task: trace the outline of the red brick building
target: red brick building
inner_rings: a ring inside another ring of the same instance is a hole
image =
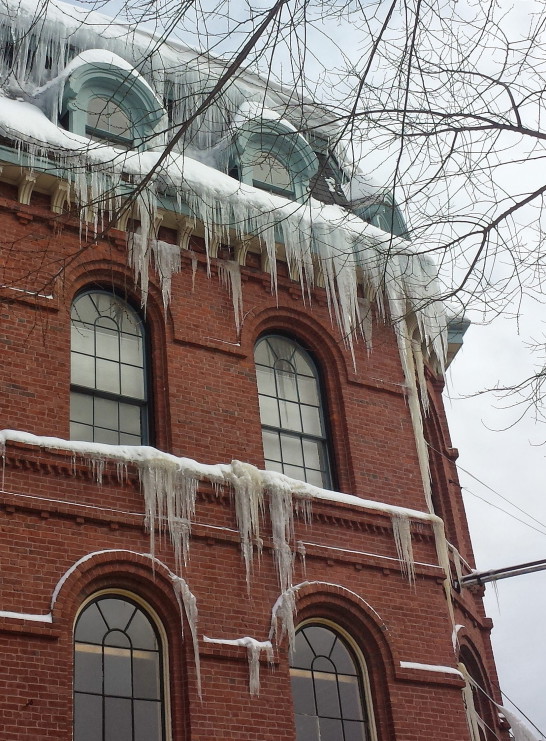
[[[40,36],[19,33],[29,19],[23,13],[2,25],[11,85],[2,101],[0,158],[1,414],[2,441],[0,635],[2,648],[1,713],[4,739],[72,739],[76,741],[202,741],[210,739],[329,741],[414,741],[435,738],[454,741],[505,738],[493,700],[500,699],[480,592],[449,588],[457,575],[473,567],[472,551],[441,397],[443,352],[454,352],[460,340],[438,306],[426,302],[429,266],[419,257],[396,257],[409,251],[399,210],[386,196],[346,188],[349,177],[327,146],[328,120],[306,135],[320,109],[311,104],[296,116],[279,90],[265,92],[254,110],[244,99],[245,85],[187,128],[188,141],[144,187],[141,180],[167,145],[163,130],[192,118],[187,87],[184,107],[178,98],[189,63],[180,50],[178,76],[158,80],[138,59],[144,39],[124,43],[56,16],[44,21]],[[220,152],[214,166],[198,162],[208,150]],[[216,130],[223,105],[230,130]]]

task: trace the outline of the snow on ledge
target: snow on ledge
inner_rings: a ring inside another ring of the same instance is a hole
[[[51,613],[45,614],[31,614],[0,610],[0,618],[16,619],[20,619],[30,621],[50,624],[53,622]]]
[[[419,670],[456,675],[462,679],[464,678],[461,672],[457,669],[453,667],[420,663],[414,662],[400,661],[400,667],[402,668]]]
[[[154,464],[172,465],[182,472],[203,480],[207,480],[214,484],[232,484],[236,461],[212,465],[201,463],[189,458],[176,456],[150,446],[128,446],[70,440],[46,436],[40,436],[22,431],[5,429],[0,431],[0,455],[5,455],[5,447],[8,442],[20,443],[52,450],[61,450],[86,459],[99,459],[137,465]],[[259,476],[265,489],[272,491],[291,492],[298,497],[327,501],[382,513],[389,516],[398,515],[417,521],[442,522],[438,516],[430,513],[366,499],[353,495],[324,489],[305,482],[299,481],[277,472],[257,469],[249,464],[244,464]]]

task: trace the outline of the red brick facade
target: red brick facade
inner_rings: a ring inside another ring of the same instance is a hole
[[[168,570],[176,570],[169,542],[157,543],[154,562],[143,520],[144,506],[135,470],[122,485],[109,464],[99,486],[85,462],[59,451],[8,441],[3,465],[0,516],[1,541],[0,630],[2,669],[0,676],[0,715],[5,741],[67,740],[72,738],[73,626],[84,600],[104,589],[133,594],[153,609],[164,630],[167,688],[167,739],[182,741],[295,739],[286,638],[275,649],[273,667],[262,661],[260,696],[250,696],[246,648],[205,642],[203,636],[229,640],[248,635],[262,642],[268,638],[273,606],[279,595],[267,515],[263,524],[264,553],[255,563],[248,595],[231,493],[200,484],[188,563],[182,575],[197,599],[202,696],[199,700],[195,659],[187,618],[182,637],[180,612]],[[369,500],[426,511],[414,434],[404,391],[404,379],[394,333],[388,325],[374,321],[373,351],[369,355],[362,342],[356,344],[356,369],[330,319],[324,289],[314,289],[309,303],[279,261],[279,296],[271,295],[269,274],[262,272],[258,255],[251,250],[242,269],[245,320],[237,337],[229,293],[219,284],[215,259],[208,278],[203,243],[195,236],[191,246],[199,258],[193,284],[191,258],[183,256],[183,271],[173,277],[172,302],[164,313],[159,287],[153,274],[145,317],[149,346],[152,444],[162,450],[209,464],[239,460],[264,468],[253,346],[266,331],[292,336],[311,352],[321,373],[335,489]],[[303,542],[306,555],[295,564],[294,585],[309,582],[296,591],[297,623],[310,619],[330,621],[351,636],[366,658],[378,741],[467,741],[470,737],[462,699],[462,677],[432,667],[456,668],[451,621],[431,528],[427,522],[412,524],[416,580],[413,588],[401,572],[388,515],[342,503],[315,500],[310,524],[296,518],[295,540]],[[92,286],[116,291],[138,308],[141,300],[126,261],[125,233],[114,231],[94,245],[80,240],[78,222],[51,213],[46,194],[35,193],[29,207],[18,203],[16,189],[1,183],[0,215],[1,283],[0,326],[0,427],[67,439],[69,435],[70,348],[70,305],[77,293]],[[472,567],[472,552],[441,397],[442,383],[429,374],[431,409],[425,427],[430,447],[434,505],[445,521],[447,537]],[[484,614],[480,595],[468,591],[452,595],[459,641],[474,658],[490,694],[499,699],[489,637],[491,624]],[[497,717],[491,712],[489,720],[500,734]]]

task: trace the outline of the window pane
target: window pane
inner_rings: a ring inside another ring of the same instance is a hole
[[[161,705],[156,702],[135,701],[134,706],[135,732],[135,741],[161,741],[162,736],[161,721]]]
[[[305,469],[291,465],[283,464],[283,471],[286,475],[299,481],[305,481]]]
[[[361,722],[344,721],[345,741],[367,741],[368,737],[365,724]]]
[[[134,696],[144,699],[158,700],[160,696],[159,662],[157,653],[149,652],[140,650],[134,653]]]
[[[127,649],[110,647],[105,647],[104,656],[104,691],[106,695],[117,695],[125,697],[130,697],[132,693],[131,658],[131,653]]]
[[[304,439],[302,442],[303,446],[303,451],[305,466],[310,468],[319,469],[322,467],[321,463],[321,455],[322,443],[316,441]]]
[[[88,426],[72,422],[70,425],[70,439],[89,442],[93,442],[94,438],[94,430],[92,426]]]
[[[302,405],[301,409],[303,424],[303,429],[306,433],[319,436],[322,436],[322,426],[318,408]]]
[[[117,329],[108,329],[97,326],[96,331],[96,348],[97,356],[108,359],[118,361],[120,356],[119,351],[119,334]]]
[[[276,375],[277,383],[277,390],[280,398],[297,402],[299,400],[298,395],[297,378],[295,374],[287,372],[281,372],[277,371]]]
[[[262,435],[264,452],[264,456],[269,459],[280,461],[281,459],[281,449],[279,437],[279,433],[267,430],[263,430]]]
[[[99,696],[75,693],[74,700],[74,741],[96,741],[102,737],[102,698]]]
[[[309,715],[315,715],[316,711],[314,698],[313,685],[310,673],[299,670],[291,669],[291,676],[292,693],[295,713]]]
[[[116,394],[120,393],[119,363],[114,362],[97,358],[96,363],[96,387],[98,389]]]
[[[143,363],[143,347],[142,338],[139,336],[125,334],[121,336],[121,355],[124,362],[130,364],[142,367]]]
[[[289,402],[281,400],[279,403],[280,413],[280,425],[282,428],[297,431],[302,431],[300,412],[300,404]]]
[[[95,340],[95,336],[93,328],[87,325],[82,324],[78,322],[73,322],[71,329],[71,346],[72,350],[84,353],[89,355],[93,355],[95,350],[94,344]]]
[[[338,638],[335,643],[330,655],[331,660],[334,662],[339,673],[348,674],[355,676],[357,676],[356,666],[349,652],[342,642]]]
[[[125,600],[118,598],[112,598],[108,597],[100,600],[100,610],[110,630],[116,630],[124,631],[129,623],[136,609],[134,604]]]
[[[303,376],[298,376],[298,384],[300,396],[300,401],[303,403],[319,406],[319,400],[318,387],[315,378],[310,378]]]
[[[320,730],[320,741],[341,741],[343,738],[343,728],[341,720],[335,720],[327,718],[320,718],[319,722]]]
[[[81,614],[77,622],[75,634],[75,639],[82,642],[98,644],[102,644],[102,640],[105,632],[107,630],[107,626],[96,604],[92,603]]]
[[[321,717],[337,718],[341,717],[337,688],[336,674],[324,674],[320,672],[313,672],[315,688],[317,710],[317,714]]]
[[[318,718],[314,716],[296,715],[295,719],[296,729],[296,737],[297,741],[321,741],[319,734],[319,725]]]
[[[119,408],[120,430],[129,433],[140,435],[141,431],[141,410],[140,406],[120,403]]]
[[[117,430],[119,426],[118,421],[118,402],[106,399],[96,398],[94,400],[94,421],[95,425],[112,430]]]
[[[119,434],[117,430],[111,430],[95,426],[93,429],[95,442],[107,444],[111,445],[115,445],[119,444]]]
[[[132,741],[132,705],[131,700],[125,699],[106,697],[105,704],[104,741]]]
[[[121,365],[121,391],[122,395],[144,400],[144,377],[142,369],[133,366],[125,365]]]
[[[320,626],[308,626],[303,629],[306,637],[316,655],[329,656],[337,637],[335,633],[327,628]]]
[[[95,378],[94,359],[93,357],[72,352],[71,357],[71,382],[74,384],[91,388],[95,388]]]
[[[341,703],[343,717],[352,720],[362,720],[362,713],[358,681],[357,677],[350,677],[342,675],[339,678],[339,688]]]
[[[282,459],[284,463],[293,464],[303,466],[303,455],[302,451],[301,438],[287,435],[281,435],[282,453]]]
[[[92,425],[93,421],[93,398],[88,395],[72,392],[70,396],[70,416],[73,421]]]
[[[74,675],[74,687],[76,691],[89,692],[100,694],[102,691],[102,649],[98,646],[76,645]]]
[[[271,154],[263,152],[257,155],[253,168],[253,179],[260,182],[274,185],[280,188],[287,190],[291,189],[291,179],[288,170]]]
[[[320,488],[328,488],[330,485],[329,479],[325,473],[311,469],[306,469],[306,481],[311,484]]]
[[[268,368],[257,367],[256,372],[258,388],[259,393],[266,394],[270,396],[276,396],[275,377],[274,369]]]
[[[262,424],[277,427],[279,427],[279,422],[278,405],[276,399],[264,396],[259,396],[260,412],[260,416]]]

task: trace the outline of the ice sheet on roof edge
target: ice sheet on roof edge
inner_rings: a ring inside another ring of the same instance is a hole
[[[47,12],[37,19],[35,15],[36,7],[32,0],[14,3],[0,0],[0,26],[8,28],[19,50],[14,60],[0,59],[0,73],[5,88],[37,100],[52,119],[59,110],[59,96],[54,93],[59,88],[54,79],[62,77],[65,60],[72,54],[94,49],[113,52],[137,69],[161,99],[167,86],[172,87],[173,98],[176,102],[172,112],[175,124],[185,122],[203,99],[203,91],[225,71],[225,63],[180,43],[158,39],[144,28],[117,23],[98,13],[88,12],[60,2],[48,3]],[[231,82],[205,114],[195,121],[186,140],[194,142],[198,149],[210,149],[224,137],[241,104],[251,101],[292,120],[301,129],[302,119],[312,116],[314,128],[322,121],[327,125],[329,117],[324,108],[309,99],[294,99],[293,92],[271,82],[263,80],[250,70],[239,70],[237,79]],[[27,69],[29,53],[35,62]]]
[[[261,552],[260,521],[267,501],[272,525],[274,559],[282,594],[290,589],[297,546],[294,540],[293,522],[294,512],[305,510],[314,499],[320,499],[384,513],[391,517],[396,548],[403,570],[411,580],[414,568],[411,546],[411,521],[429,521],[433,528],[439,562],[444,569],[449,568],[443,522],[435,515],[322,489],[275,472],[260,470],[250,464],[237,461],[228,464],[206,465],[187,458],[180,458],[147,446],[119,446],[36,436],[22,431],[4,430],[0,432],[0,453],[5,461],[7,442],[19,442],[49,449],[62,450],[72,453],[74,466],[79,459],[85,461],[98,481],[102,481],[106,461],[115,463],[118,478],[123,482],[126,477],[126,465],[131,464],[137,467],[145,504],[145,522],[150,535],[150,552],[154,556],[156,531],[162,536],[168,534],[173,546],[177,573],[181,572],[187,563],[190,552],[191,526],[195,511],[196,492],[199,481],[205,480],[217,487],[228,486],[234,495],[237,521],[248,589],[250,590],[252,570],[255,552]]]

